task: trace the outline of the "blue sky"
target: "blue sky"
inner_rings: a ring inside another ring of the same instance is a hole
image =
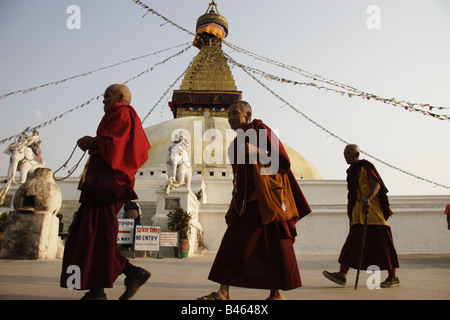
[[[384,1],[346,0],[339,1],[265,0],[217,0],[219,11],[229,22],[228,42],[271,59],[282,62],[383,97],[450,107],[450,2],[445,0]],[[131,0],[45,0],[25,1],[1,1],[0,6],[0,95],[63,79],[181,44],[192,42],[192,36],[152,14],[147,14]],[[258,77],[261,81],[297,109],[334,134],[382,160],[417,176],[450,186],[450,120],[444,121],[377,101],[345,96],[310,87],[296,86]],[[16,94],[0,100],[0,141],[28,128],[42,124],[102,94],[109,84],[124,82],[183,49],[179,47],[162,53],[29,92]],[[345,145],[285,105],[238,68],[231,69],[239,90],[243,91],[243,98],[253,105],[254,115],[280,131],[280,138],[316,166],[325,179],[345,179],[347,166],[342,155]],[[48,167],[55,170],[67,160],[79,137],[94,134],[103,113],[101,98],[69,113],[40,129],[43,157]],[[195,47],[127,83],[133,94],[132,104],[143,119],[198,52]],[[179,25],[194,32],[197,18],[206,11],[209,0],[142,1]],[[368,158],[376,165],[392,194],[449,194],[449,189],[438,187],[400,172]],[[282,77],[300,82],[310,81],[301,75],[260,61],[235,51],[224,45],[224,50],[240,63]],[[171,119],[172,115],[167,105],[171,92],[144,122],[144,127]],[[69,30],[65,22],[71,15],[66,12],[70,4],[80,7],[80,29]],[[368,29],[367,21],[372,15],[366,11],[372,4],[379,8],[380,29]],[[0,158],[0,175],[6,175],[8,158],[3,152]],[[4,143],[0,147],[3,151],[8,144]]]

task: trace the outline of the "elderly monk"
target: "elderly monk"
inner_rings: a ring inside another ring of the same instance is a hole
[[[271,151],[271,158],[278,161],[278,172],[287,173],[300,218],[306,216],[311,210],[290,168],[290,160],[284,148],[279,140],[261,120],[251,121],[252,110],[249,104],[243,101],[238,101],[230,106],[228,112],[228,120],[231,128],[237,132],[237,137],[231,144],[228,151],[234,175],[234,187],[230,207],[225,217],[227,228],[209,275],[209,279],[220,284],[218,291],[202,297],[198,300],[226,300],[230,298],[229,291],[229,286],[242,287],[271,290],[268,299],[279,300],[285,299],[282,291],[297,288],[302,285],[293,245],[296,235],[296,222],[300,219],[293,219],[289,221],[262,223],[257,199],[254,193],[253,167],[255,164],[248,163],[248,155],[260,151],[255,145],[248,142],[237,146],[240,135],[244,135],[257,126],[264,133],[263,137],[267,139],[266,150]],[[239,153],[244,149],[247,156],[245,161],[238,161]]]
[[[346,285],[346,276],[349,268],[358,268],[363,228],[365,221],[365,212],[368,212],[368,223],[361,268],[366,269],[372,265],[376,265],[382,270],[388,270],[388,277],[380,286],[385,288],[399,286],[400,283],[395,271],[399,266],[397,254],[394,246],[391,229],[387,222],[388,218],[392,215],[387,194],[388,190],[373,164],[366,160],[359,160],[360,152],[358,145],[350,144],[344,149],[344,158],[350,166],[347,172],[348,194],[348,206],[347,210],[350,221],[350,231],[339,257],[340,271],[335,273],[323,271],[323,275],[330,280],[341,285]]]
[[[132,265],[117,249],[117,241],[118,227],[117,214],[127,200],[137,199],[137,194],[133,190],[136,172],[148,158],[148,150],[150,146],[136,111],[130,106],[131,98],[130,90],[124,85],[116,84],[108,87],[104,94],[104,115],[98,127],[96,137],[86,136],[78,140],[77,144],[84,151],[89,150],[90,155],[78,187],[81,191],[80,200],[81,204],[72,225],[70,233],[65,246],[60,285],[64,287],[84,290],[89,289],[82,299],[89,300],[106,300],[105,288],[112,288],[113,284],[120,274],[125,274],[126,291],[119,299],[130,299],[136,292],[150,277],[150,273],[143,269]],[[79,268],[80,274],[74,274],[72,265]]]

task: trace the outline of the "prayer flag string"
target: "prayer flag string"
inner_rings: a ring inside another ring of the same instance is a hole
[[[374,94],[368,93],[353,87],[327,78],[319,75],[311,73],[300,68],[279,62],[275,60],[267,58],[234,45],[224,40],[223,43],[232,49],[250,56],[261,61],[267,62],[289,70],[300,73],[304,76],[312,79],[315,81],[324,82],[328,84],[349,91],[345,92],[349,98],[355,96],[359,96],[366,100],[371,100],[381,101],[385,103],[404,108],[405,110],[410,111],[420,112],[425,115],[431,116],[437,119],[444,120],[450,120],[450,116],[448,115],[432,112],[433,109],[438,110],[450,109],[450,107],[437,106],[426,103],[414,103],[394,98],[384,98]],[[182,27],[153,9],[141,1],[135,0],[131,0],[143,9],[148,11],[143,17],[148,13],[152,13],[162,19],[167,23],[179,29],[192,35],[196,35],[194,33]],[[419,108],[429,109],[428,111],[417,109]],[[333,90],[329,88],[326,90]]]
[[[337,93],[343,96],[345,95],[351,98],[355,96],[360,97],[365,100],[373,99],[377,101],[381,101],[387,104],[402,108],[408,111],[412,112],[416,112],[441,120],[450,120],[450,116],[416,108],[413,104],[402,101],[398,101],[394,99],[386,99],[376,96],[372,95],[368,95],[365,93],[355,93],[343,90],[338,90],[325,86],[320,86],[313,82],[300,82],[288,79],[271,74],[265,72],[259,69],[247,66],[237,62],[234,60],[229,60],[230,63],[253,73],[261,76],[268,80],[278,81],[279,82],[288,84],[311,87],[324,90],[331,92]]]
[[[133,61],[139,60],[144,58],[158,54],[182,46],[186,46],[191,44],[189,43],[185,43],[179,45],[168,48],[144,55],[139,57],[135,57],[124,61],[103,67],[84,73],[73,76],[60,80],[54,81],[44,84],[26,89],[23,89],[0,95],[0,100],[19,93],[23,93],[24,94],[28,93],[33,92],[41,88],[66,82],[66,81],[75,79],[79,77],[84,77],[93,73],[110,68]]]
[[[92,101],[100,99],[103,95],[103,93],[95,97],[90,99],[84,103],[73,108],[45,122],[33,127],[29,127],[24,131],[20,133],[1,140],[0,139],[0,144],[16,139],[22,134],[27,132],[31,132],[35,129],[37,129],[51,125],[55,121],[61,118],[65,115],[69,113],[82,108],[90,104]],[[165,63],[173,58],[178,56],[184,53],[192,47],[192,43],[188,46],[177,53],[167,58],[162,61],[157,63],[150,68],[127,80],[123,83],[125,84],[141,76],[146,73],[152,72],[154,68]]]
[[[176,84],[187,72],[191,66],[194,60],[193,59],[186,69],[172,84],[164,93],[156,103],[150,110],[146,116],[145,116],[141,122],[143,124],[154,110],[161,102],[164,98],[171,90]]]
[[[167,18],[158,12],[151,8],[147,5],[141,1],[136,0],[132,0],[132,2],[136,3],[137,5],[141,6],[142,9],[148,11],[141,17],[145,17],[148,13],[151,13],[157,16],[165,21],[164,25],[165,24],[169,24],[177,28],[178,29],[188,33],[189,34],[195,36],[195,33],[194,33],[183,27],[177,24],[171,20]]]
[[[347,141],[330,131],[324,127],[296,108],[291,104],[272,90],[258,79],[249,71],[242,65],[238,64],[235,64],[260,85],[269,92],[282,102],[283,104],[288,106],[297,113],[317,127],[319,128],[334,138],[347,145],[350,143]],[[365,154],[367,156],[384,165],[393,169],[422,181],[436,185],[434,186],[450,189],[450,187],[433,181],[419,176],[397,167],[370,154],[360,149],[361,154]],[[234,60],[229,56],[230,55],[225,54],[226,58],[230,61]]]
[[[346,95],[350,98],[357,96],[365,100],[373,100],[400,107],[411,112],[418,112],[440,120],[450,120],[450,116],[445,114],[440,114],[436,112],[431,112],[434,110],[450,110],[450,107],[438,106],[420,103],[415,103],[395,98],[384,98],[374,94],[368,93],[345,84],[343,84],[316,74],[313,74],[297,67],[289,65],[264,57],[241,48],[224,41],[227,46],[235,51],[245,54],[261,61],[275,65],[300,74],[315,81],[322,82],[335,87],[339,88],[338,90],[320,86],[312,82],[298,82],[275,76],[254,68],[246,67],[255,73],[260,73],[268,79],[295,85],[304,85],[314,87],[318,89],[324,89],[345,95]]]

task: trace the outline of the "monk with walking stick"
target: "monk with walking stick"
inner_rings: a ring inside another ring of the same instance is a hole
[[[340,268],[339,272],[333,272],[323,271],[323,275],[328,279],[340,285],[345,285],[348,269],[353,268],[358,270],[365,270],[370,266],[375,265],[381,270],[388,270],[388,278],[379,285],[383,288],[399,286],[400,283],[395,271],[399,266],[397,254],[394,246],[391,229],[387,222],[392,213],[387,195],[388,191],[374,165],[368,161],[359,159],[360,151],[358,145],[350,144],[344,149],[344,158],[350,166],[347,171],[348,197],[347,213],[350,220],[350,230],[339,257]],[[357,285],[356,281],[355,290]]]

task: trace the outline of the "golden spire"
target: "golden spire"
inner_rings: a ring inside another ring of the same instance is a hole
[[[212,0],[212,1],[209,5],[207,10],[206,11],[207,14],[209,10],[209,13],[218,13],[216,14],[220,13],[218,11],[217,5],[214,0]],[[217,11],[214,11],[214,7],[215,9]]]
[[[227,110],[230,104],[242,98],[242,92],[238,91],[232,74],[222,50],[222,42],[228,33],[228,23],[226,19],[218,13],[217,4],[212,0],[208,7],[207,12],[198,18],[194,44],[200,51],[193,62],[183,79],[179,90],[175,90],[173,94],[172,100],[169,104],[176,118],[188,116],[202,116],[206,110],[211,117],[227,117]]]
[[[228,33],[228,23],[225,17],[219,14],[218,11],[217,5],[214,0],[209,4],[206,13],[198,18],[196,26],[196,35],[194,41],[195,46],[200,49],[205,43],[211,43],[211,37],[214,41],[218,41],[220,42],[225,39]]]

